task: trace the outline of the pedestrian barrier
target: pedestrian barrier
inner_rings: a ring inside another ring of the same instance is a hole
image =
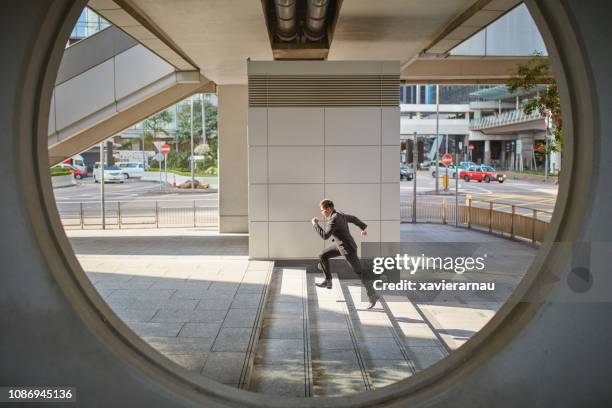
[[[454,202],[430,203],[432,202],[417,203],[416,210],[417,222],[450,224],[468,228],[472,228],[499,234],[512,239],[522,239],[537,243],[543,242],[547,232],[552,212],[503,202],[485,201],[468,199],[467,203],[456,206]],[[400,214],[401,222],[412,222],[412,203],[400,203]]]
[[[177,201],[155,201],[135,200],[126,202],[115,201],[105,202],[104,219],[104,228],[159,228],[200,227],[213,229],[218,227],[218,207],[206,205],[204,201],[193,200]],[[61,221],[66,229],[99,229],[103,226],[100,202],[58,202],[57,206]]]

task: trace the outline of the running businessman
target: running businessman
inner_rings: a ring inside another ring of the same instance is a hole
[[[380,297],[373,288],[372,280],[368,279],[362,274],[360,261],[357,254],[357,246],[353,238],[350,233],[348,224],[353,223],[361,229],[361,236],[367,236],[367,225],[356,217],[335,210],[333,201],[325,199],[320,202],[321,212],[327,221],[325,229],[320,226],[318,217],[314,217],[311,221],[316,232],[324,239],[332,238],[333,245],[326,248],[319,254],[320,266],[325,275],[325,280],[315,285],[321,287],[332,288],[332,276],[330,270],[330,259],[342,255],[349,264],[354,272],[359,275],[366,289],[369,300],[369,304],[368,309],[373,308],[376,304]]]

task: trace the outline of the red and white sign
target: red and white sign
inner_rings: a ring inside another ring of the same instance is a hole
[[[161,153],[166,154],[170,153],[171,149],[169,145],[168,144],[164,144],[161,148],[160,151]]]
[[[448,167],[452,162],[452,158],[451,154],[447,153],[442,156],[442,164],[446,167]]]
[[[471,143],[468,147],[469,150],[474,150],[475,146],[472,144]]]

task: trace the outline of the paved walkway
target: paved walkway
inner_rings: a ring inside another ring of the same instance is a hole
[[[282,263],[248,261],[248,237],[239,234],[219,236],[210,231],[193,229],[67,231],[78,258],[94,284],[109,305],[136,333],[169,358],[183,367],[228,385],[270,394],[308,397],[344,395],[379,388],[405,378],[433,364],[464,343],[494,315],[520,280],[536,253],[534,247],[474,231],[430,224],[402,224],[401,242],[428,242],[496,244],[496,256],[487,263],[486,280],[496,282],[499,288],[495,296],[460,296],[426,299],[411,297],[398,299],[388,295],[373,310],[367,310],[360,281],[350,276],[339,279],[334,273],[334,288],[330,290],[314,287],[313,282],[321,276],[306,265],[286,266]]]
[[[267,278],[272,266],[271,262],[248,261],[248,243],[246,235],[228,235],[220,237],[210,232],[195,229],[173,230],[151,230],[67,231],[78,259],[99,292],[118,316],[138,335],[177,364],[227,385],[237,387],[248,378],[245,364],[253,351],[256,329],[257,313],[265,292]]]

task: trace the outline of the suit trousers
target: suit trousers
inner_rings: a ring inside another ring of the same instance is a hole
[[[356,252],[347,253],[344,257],[351,267],[354,273],[358,275],[366,289],[367,295],[371,297],[376,294],[372,280],[366,278],[362,272],[360,260]],[[330,270],[330,264],[329,260],[332,258],[337,257],[342,255],[335,245],[333,245],[326,248],[320,253],[319,258],[321,266],[325,275],[326,280],[332,281],[332,276]]]

